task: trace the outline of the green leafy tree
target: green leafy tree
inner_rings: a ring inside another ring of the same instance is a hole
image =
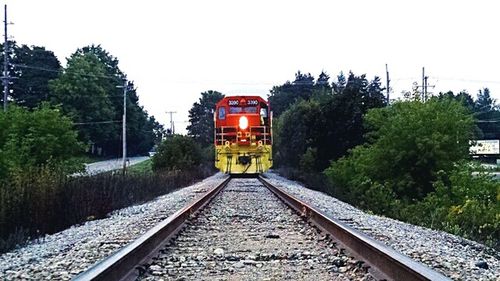
[[[408,201],[421,199],[434,190],[433,182],[437,181],[440,171],[448,172],[452,170],[456,162],[468,158],[469,146],[469,141],[473,136],[474,122],[472,116],[459,102],[450,99],[442,100],[434,98],[424,103],[417,101],[398,102],[389,107],[370,110],[365,117],[367,125],[371,130],[367,136],[371,144],[356,147],[349,156],[341,159],[333,164],[325,172],[335,185],[341,188],[349,188],[361,198],[368,188],[378,184],[394,193],[396,198]]]
[[[315,166],[315,160],[311,158],[314,150],[318,145],[317,140],[320,134],[318,129],[322,127],[319,123],[322,123],[320,104],[316,101],[306,101],[302,100],[292,106],[281,115],[277,121],[277,125],[275,129],[274,147],[275,159],[276,164],[279,165],[299,168],[302,164],[306,163],[307,167],[311,169]],[[312,150],[305,157],[304,155],[308,147]]]
[[[50,108],[47,104],[43,104],[32,111],[12,105],[7,112],[0,112],[0,178],[6,179],[11,171],[25,169],[49,164],[68,163],[74,155],[76,155],[82,151],[82,144],[77,141],[77,134],[70,119],[62,115],[62,112],[57,108]]]
[[[164,140],[158,147],[157,152],[152,159],[152,167],[154,171],[165,170],[186,170],[194,168],[202,162],[202,152],[199,144],[195,142],[193,138],[187,136],[177,135],[171,135]]]
[[[154,144],[160,142],[164,133],[163,126],[150,117],[145,109],[139,105],[139,99],[136,88],[133,81],[128,81],[126,102],[127,104],[127,149],[130,155],[139,154],[144,154],[152,148]],[[76,51],[75,55],[87,55],[91,54],[95,56],[104,68],[104,72],[110,83],[102,84],[108,94],[113,110],[113,120],[121,120],[123,113],[123,88],[117,88],[118,85],[122,86],[126,76],[119,67],[119,60],[104,49],[99,45],[91,45],[82,48]],[[112,132],[109,137],[102,145],[105,150],[108,154],[119,155],[121,152],[121,145],[116,145],[121,142],[121,123],[106,124],[106,130]]]
[[[15,103],[30,108],[35,108],[43,101],[49,101],[49,81],[55,79],[59,76],[61,70],[61,66],[59,61],[52,51],[48,51],[43,47],[22,45],[20,46],[13,46],[13,56],[12,60],[13,68],[13,77],[11,89],[12,89],[12,97]]]
[[[200,101],[194,103],[192,107],[189,111],[189,121],[190,123],[187,128],[188,135],[193,137],[202,147],[206,147],[212,145],[214,141],[214,117],[213,115],[215,108],[216,103],[220,101],[224,96],[222,93],[215,91],[210,90],[205,92],[201,93],[202,97],[198,100]]]
[[[85,54],[74,54],[68,59],[67,66],[65,70],[58,79],[53,80],[49,85],[52,92],[52,102],[56,104],[60,104],[64,112],[72,118],[74,122],[79,124],[79,132],[83,141],[87,142],[92,142],[101,147],[111,138],[113,138],[113,131],[108,130],[109,124],[100,124],[94,122],[111,121],[117,121],[114,112],[107,89],[114,87],[106,76],[105,68],[95,55],[89,53]]]
[[[300,99],[307,100],[312,97],[315,88],[314,77],[310,74],[304,74],[299,70],[295,75],[295,80],[292,82],[287,81],[285,84],[278,86],[274,86],[270,93],[268,97],[269,102],[273,111],[274,116],[277,117],[287,109],[294,103]],[[326,74],[321,77],[320,84],[321,82],[321,87],[324,87],[324,80],[327,79]]]
[[[81,139],[103,149],[105,155],[121,155],[121,148],[122,126],[121,122],[123,114],[123,88],[117,87],[123,85],[126,75],[118,68],[118,60],[100,46],[91,45],[77,50],[71,57],[63,74],[51,83],[51,89],[53,93],[52,103],[61,104],[64,111],[72,117],[78,125]],[[127,81],[127,92],[126,100],[127,108],[127,150],[130,155],[143,154],[150,150],[154,144],[160,142],[163,134],[163,127],[140,106],[136,89],[132,81]]]
[[[462,91],[455,95],[452,91],[447,91],[449,92],[442,93],[440,92],[438,96],[439,99],[454,99],[458,101],[471,112],[473,112],[475,107],[475,103],[472,97],[466,91]]]

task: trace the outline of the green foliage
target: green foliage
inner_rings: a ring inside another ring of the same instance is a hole
[[[157,153],[152,157],[152,166],[154,171],[165,170],[189,170],[199,165],[202,160],[202,153],[199,144],[195,142],[193,138],[187,136],[177,135],[172,135],[163,141],[158,147]]]
[[[121,121],[123,113],[123,89],[116,86],[122,86],[126,76],[118,67],[118,60],[112,56],[100,46],[91,45],[78,50],[69,58],[65,72],[58,78],[50,83],[50,87],[53,94],[52,102],[61,105],[65,113],[69,115],[77,123],[83,123],[78,126],[81,139],[85,142],[94,144],[103,149],[106,155],[121,155]],[[127,148],[130,155],[144,154],[151,149],[155,143],[159,142],[164,134],[163,127],[138,104],[138,97],[133,82],[128,81],[126,101],[127,105]],[[98,124],[103,121],[116,121],[110,123]]]
[[[47,50],[43,47],[22,45],[21,46],[13,45],[13,56],[11,61],[13,65],[13,75],[15,78],[12,83],[12,98],[16,104],[30,108],[34,108],[40,105],[42,101],[49,101],[49,91],[48,87],[49,81],[57,78],[60,74],[61,66],[59,61],[52,51]]]
[[[370,143],[352,149],[349,155],[334,162],[324,172],[334,187],[335,194],[347,201],[370,211],[429,227],[440,229],[485,243],[494,247],[499,247],[498,240],[500,225],[500,183],[484,173],[473,174],[479,168],[465,161],[468,157],[469,140],[474,134],[474,121],[470,112],[463,106],[461,101],[441,97],[432,99],[425,103],[417,101],[398,102],[387,108],[369,110],[365,118],[366,123],[372,130],[367,136]]]
[[[69,115],[75,123],[86,123],[100,121],[108,121],[113,120],[113,110],[110,99],[106,89],[114,87],[106,77],[105,68],[96,56],[92,54],[73,54],[68,60],[66,68],[64,72],[58,79],[51,81],[50,86],[53,95],[52,102],[55,104],[60,104],[65,114]],[[112,131],[106,129],[109,124],[94,124],[88,125],[78,126],[82,141],[93,142],[100,146],[113,136]]]
[[[362,118],[364,113],[370,108],[383,106],[385,102],[379,80],[376,76],[373,81],[369,82],[364,75],[358,77],[351,73],[346,83],[341,76],[339,84],[334,84],[338,92],[332,94],[330,86],[326,87],[327,76],[323,72],[312,90],[313,93],[309,100],[300,98],[293,104],[288,107],[275,122],[274,140],[275,164],[297,168],[301,167],[307,169],[308,172],[318,172],[324,170],[329,164],[330,160],[335,160],[346,154],[349,149],[364,142],[363,134],[364,130]]]
[[[23,108],[11,106],[7,112],[0,112],[0,178],[4,179],[8,178],[10,172],[38,166],[46,165],[55,166],[59,165],[64,166],[69,170],[66,172],[73,172],[82,166],[72,161],[72,157],[82,151],[82,146],[77,140],[77,135],[73,128],[73,124],[69,118],[63,116],[58,108],[52,109],[46,104],[42,104],[39,108],[29,111]]]
[[[315,148],[308,147],[305,153],[300,157],[300,161],[299,166],[302,171],[307,172],[313,172],[315,169],[315,165],[317,157],[317,149]]]
[[[279,119],[275,128],[275,136],[274,140],[276,149],[275,154],[275,160],[278,165],[286,163],[288,165],[292,167],[298,167],[301,161],[301,157],[306,151],[307,147],[314,148],[316,144],[314,142],[314,133],[316,128],[315,123],[320,122],[320,110],[319,103],[314,101],[309,102],[301,101],[291,106],[289,110],[285,111]]]
[[[442,229],[461,236],[483,242],[498,249],[500,246],[498,238],[500,235],[500,182],[496,181],[488,174],[484,172],[474,173],[481,167],[465,162],[461,162],[446,176],[443,172],[440,177],[434,184],[436,190],[426,196],[423,200],[411,205],[407,206],[402,214],[403,218],[415,223],[434,228]]]
[[[200,101],[194,103],[192,107],[189,111],[189,120],[190,124],[187,128],[188,132],[188,135],[193,137],[202,147],[206,147],[214,143],[214,116],[213,116],[216,104],[218,102],[225,96],[219,92],[210,90],[205,92],[201,93],[202,97],[198,100]]]
[[[279,116],[293,104],[299,100],[309,100],[313,95],[314,90],[329,91],[330,87],[328,82],[329,76],[322,72],[318,80],[317,86],[315,87],[314,78],[310,73],[304,74],[299,71],[295,75],[295,79],[292,83],[288,81],[284,84],[279,86],[274,86],[270,93],[268,99],[275,117]]]
[[[373,130],[367,135],[372,142],[370,146],[357,149],[353,156],[342,160],[353,163],[351,165],[361,167],[360,174],[356,177],[366,177],[389,188],[401,199],[409,201],[416,199],[422,199],[428,193],[434,191],[432,183],[437,180],[437,173],[442,170],[447,172],[452,170],[455,162],[468,157],[469,141],[472,137],[474,125],[472,117],[462,105],[452,100],[444,100],[432,99],[424,104],[417,101],[399,102],[390,107],[368,111],[365,119],[368,126]],[[333,163],[330,169],[337,169],[336,163]]]

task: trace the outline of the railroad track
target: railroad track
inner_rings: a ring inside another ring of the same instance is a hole
[[[75,280],[153,280],[157,279],[180,280],[282,280],[329,280],[333,279],[368,280],[449,280],[444,276],[398,253],[354,230],[343,223],[328,217],[259,177],[258,179],[233,179],[229,178],[125,247],[78,276]]]

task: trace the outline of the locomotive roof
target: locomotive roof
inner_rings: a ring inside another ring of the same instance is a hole
[[[229,100],[239,100],[239,101],[243,99],[246,100],[258,100],[259,102],[263,102],[267,104],[269,103],[266,100],[259,96],[242,96],[238,95],[236,96],[227,96],[220,100],[216,105],[216,107],[227,105]]]

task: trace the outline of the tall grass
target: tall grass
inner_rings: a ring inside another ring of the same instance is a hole
[[[158,196],[187,185],[197,180],[204,178],[213,173],[213,170],[207,167],[201,166],[189,171],[169,171],[145,174],[133,173],[124,176],[120,173],[111,173],[73,178],[68,178],[59,170],[47,167],[15,172],[9,181],[0,182],[0,254],[41,235],[53,233],[90,219],[104,218],[110,211],[150,200]]]

